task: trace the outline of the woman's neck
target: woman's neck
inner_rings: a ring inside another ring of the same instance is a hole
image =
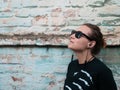
[[[83,52],[75,52],[76,54],[76,56],[78,60],[79,64],[83,64],[92,60],[94,57],[90,52],[91,51],[85,51]]]

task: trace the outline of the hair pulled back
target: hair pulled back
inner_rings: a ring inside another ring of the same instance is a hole
[[[86,24],[82,24],[84,25],[91,29],[91,33],[89,37],[93,38],[91,39],[97,42],[96,43],[95,46],[91,49],[91,53],[94,55],[97,55],[100,51],[102,47],[103,49],[106,45],[105,40],[103,38],[103,34],[101,32],[100,28],[96,25],[95,25],[88,23],[84,23]]]

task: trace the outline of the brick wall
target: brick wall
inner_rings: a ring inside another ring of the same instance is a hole
[[[44,90],[62,90],[62,88],[65,76],[67,65],[70,62],[72,53],[71,51],[67,49],[68,38],[70,31],[69,29],[75,28],[84,23],[91,23],[99,25],[106,40],[108,46],[113,46],[107,48],[100,53],[99,57],[105,60],[104,62],[110,67],[114,74],[115,79],[119,89],[120,79],[120,60],[119,62],[120,54],[119,50],[120,40],[120,2],[117,0],[0,0],[0,83],[0,90],[39,90],[37,89]]]
[[[118,0],[67,0],[61,0],[57,1],[53,0],[35,0],[37,1],[31,0],[1,0],[0,3],[0,45],[67,45],[68,39],[67,37],[71,28],[75,28],[81,24],[88,22],[91,23],[99,25],[101,28],[108,45],[120,45],[120,33],[119,35],[120,29],[120,17],[119,19],[120,13],[119,11],[120,9]],[[49,37],[51,38],[46,38]]]

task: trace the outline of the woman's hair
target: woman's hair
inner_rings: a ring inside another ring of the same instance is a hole
[[[105,40],[104,41],[103,36],[100,29],[97,25],[95,25],[88,23],[84,23],[86,24],[82,24],[84,25],[91,29],[91,33],[89,37],[93,39],[93,41],[97,41],[96,42],[95,46],[91,49],[91,53],[94,55],[97,55],[100,51],[102,47],[103,49],[106,45]]]

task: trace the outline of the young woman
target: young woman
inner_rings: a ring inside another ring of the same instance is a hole
[[[101,32],[99,27],[95,25],[87,23],[82,25],[76,30],[74,30],[71,32],[70,41],[68,45],[68,48],[72,49],[75,52],[77,59],[69,63],[68,69],[65,82],[64,85],[64,90],[117,90],[116,84],[113,77],[111,70],[102,62],[96,57],[95,57],[105,45],[102,33]]]

